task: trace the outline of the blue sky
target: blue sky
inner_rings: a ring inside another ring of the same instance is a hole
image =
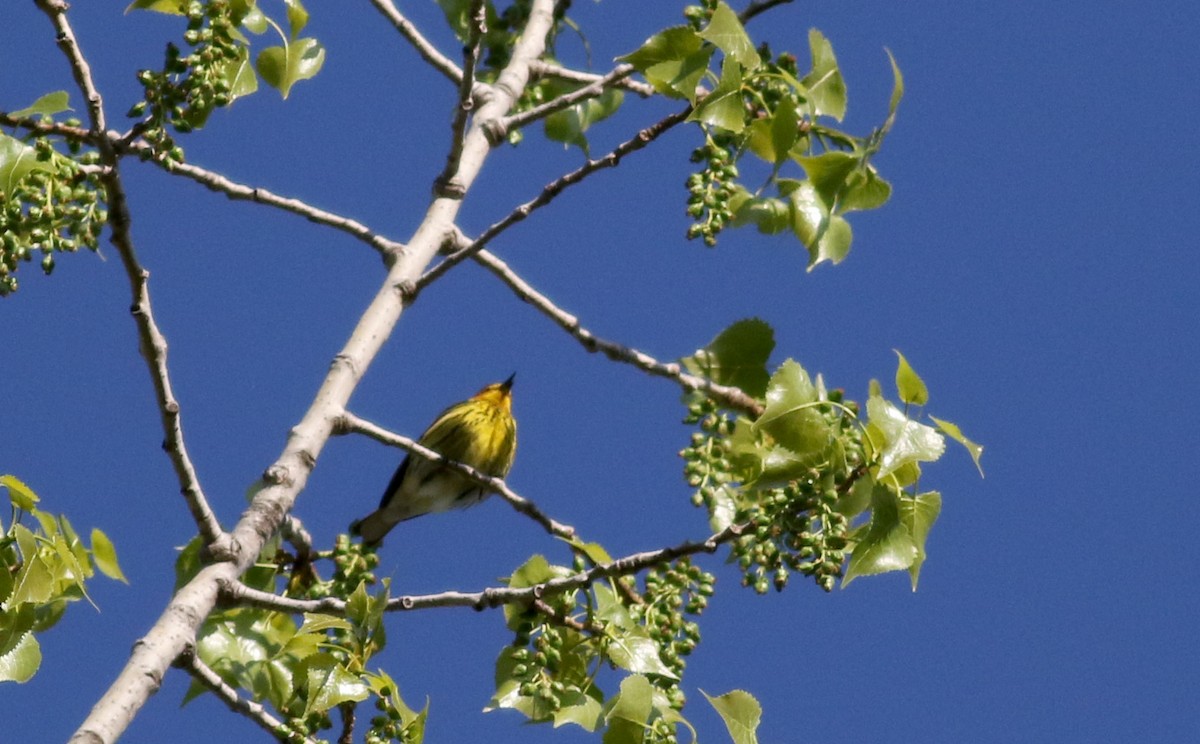
[[[984,480],[955,448],[922,479],[945,498],[917,594],[901,573],[863,580],[828,595],[801,581],[779,595],[756,597],[717,558],[718,593],[702,620],[703,640],[687,668],[688,714],[708,743],[727,736],[699,694],[749,688],[765,706],[760,741],[1185,742],[1200,739],[1197,573],[1193,547],[1200,510],[1184,476],[1196,459],[1199,182],[1194,116],[1200,111],[1200,13],[1189,3],[849,3],[788,5],[751,24],[751,35],[802,53],[810,26],[832,40],[850,89],[849,129],[863,133],[883,118],[891,82],[885,46],[904,70],[908,91],[878,164],[896,191],[883,210],[854,216],[855,245],[845,263],[805,273],[805,254],[792,240],[728,232],[714,251],[684,241],[683,185],[698,132],[680,128],[613,171],[599,174],[492,244],[493,251],[596,333],[669,360],[691,352],[736,319],[758,315],[776,328],[776,363],[790,356],[860,400],[871,377],[890,383],[899,348],[931,387],[930,413],[955,421],[986,447]],[[5,730],[16,742],[66,739],[169,599],[174,551],[194,533],[166,457],[119,260],[107,246],[104,256],[65,256],[49,279],[24,266],[20,292],[0,302],[5,394],[0,463],[78,525],[102,527],[116,542],[130,586],[98,580],[90,590],[101,611],[77,605],[43,641],[44,668],[29,684],[4,688]],[[374,252],[338,233],[262,207],[233,202],[143,164],[126,164],[136,243],[148,269],[188,439],[203,484],[226,527],[242,512],[246,488],[275,457],[384,273]],[[510,485],[617,555],[705,535],[705,517],[690,506],[676,453],[687,441],[677,387],[591,355],[475,265],[465,264],[423,294],[405,316],[350,403],[357,414],[413,436],[446,404],[516,370],[515,407],[522,437]],[[365,2],[312,8],[311,30],[328,48],[325,70],[282,102],[268,91],[238,102],[184,144],[192,162],[353,217],[400,241],[412,234],[443,161],[453,92]],[[507,639],[500,614],[447,610],[391,616],[386,663],[413,704],[431,698],[429,741],[595,742],[578,731],[524,726],[518,713],[479,713],[491,693],[492,659]],[[402,593],[484,588],[537,551],[563,558],[537,527],[495,499],[473,510],[423,519],[396,529],[381,555]],[[70,16],[115,118],[136,96],[135,69],[154,66],[181,23],[108,3],[77,3]],[[400,454],[361,438],[341,438],[325,450],[296,512],[325,543],[375,504]],[[30,2],[7,6],[0,38],[0,110],[18,109],[47,91],[74,88],[47,21]],[[475,234],[581,158],[531,135],[522,146],[494,151],[460,214],[463,230]],[[260,733],[209,699],[178,709],[187,679],[174,671],[122,741],[256,740]],[[597,70],[679,17],[680,3],[576,2]],[[633,99],[592,137],[598,153],[673,110],[671,103]],[[401,5],[449,53],[456,48],[431,1]]]

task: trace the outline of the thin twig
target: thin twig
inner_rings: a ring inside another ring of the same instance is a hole
[[[109,207],[110,239],[120,257],[130,285],[132,299],[131,312],[138,328],[141,351],[150,372],[164,434],[163,447],[172,463],[185,500],[204,542],[210,545],[216,542],[224,533],[203,492],[184,440],[179,403],[173,394],[167,362],[167,342],[153,316],[148,283],[149,273],[140,263],[133,243],[127,198],[118,167],[119,155],[105,133],[107,129],[102,99],[66,15],[68,4],[63,0],[36,0],[36,4],[50,19],[56,29],[58,45],[68,60],[76,83],[86,102],[92,135],[102,163],[108,168],[102,176]]]
[[[537,197],[517,207],[503,218],[489,227],[471,243],[454,252],[432,269],[426,272],[414,285],[414,294],[430,284],[456,265],[484,248],[488,242],[508,228],[526,218],[535,210],[548,204],[565,189],[580,182],[595,171],[616,166],[625,155],[643,148],[672,127],[684,121],[691,112],[690,107],[669,116],[638,132],[635,136],[619,145],[599,159],[586,161],[582,166],[546,185]]]
[[[536,290],[496,256],[487,251],[480,251],[474,255],[475,261],[489,270],[511,288],[519,298],[538,309],[574,338],[589,351],[602,353],[611,360],[630,364],[648,373],[675,381],[687,391],[699,391],[731,409],[742,411],[753,417],[760,415],[763,409],[761,403],[737,387],[721,385],[706,378],[690,374],[678,362],[664,363],[639,350],[600,338],[582,326],[578,318],[555,305],[550,299]]]
[[[439,463],[466,476],[480,485],[498,494],[516,510],[534,520],[552,535],[569,540],[575,536],[575,529],[571,526],[556,521],[541,511],[534,503],[514,492],[501,478],[493,477],[462,463],[451,460],[411,439],[394,433],[345,411],[339,418],[335,433],[360,433],[385,444],[396,446],[419,455],[435,463]]]
[[[261,703],[241,697],[236,689],[225,682],[218,673],[202,661],[194,651],[189,650],[180,657],[181,665],[199,682],[228,706],[231,710],[248,718],[281,742],[293,742],[295,731],[283,721],[276,717]],[[312,737],[305,737],[301,740],[307,744],[318,744]]]
[[[491,609],[511,604],[526,604],[553,595],[586,587],[602,579],[632,575],[665,562],[700,553],[713,553],[723,544],[734,540],[753,527],[750,522],[731,525],[699,542],[688,541],[672,546],[633,554],[594,566],[590,569],[527,587],[490,587],[477,592],[450,591],[426,595],[407,595],[390,598],[387,611],[412,611],[436,608],[467,607],[478,610]],[[223,596],[231,602],[289,613],[314,613],[345,614],[346,601],[336,597],[303,600],[284,597],[247,586],[239,581],[223,585]]]
[[[463,149],[467,123],[471,112],[474,108],[473,90],[475,82],[475,69],[478,62],[481,41],[486,31],[486,17],[484,0],[472,0],[468,12],[470,26],[469,39],[463,49],[463,65],[459,96],[451,126],[451,143],[445,167],[435,182],[438,194],[452,198],[462,198],[465,194],[465,189],[462,184],[454,182],[454,176],[458,171]]]
[[[463,73],[453,61],[444,55],[420,33],[416,26],[399,11],[391,0],[369,0],[412,45],[423,59],[455,84],[461,84],[463,77]]]
[[[509,131],[546,117],[553,113],[567,108],[582,100],[599,96],[616,81],[625,78],[634,71],[634,66],[623,63],[604,76],[582,87],[554,98],[542,104],[508,117],[503,122],[503,131]]]
[[[540,60],[531,65],[531,72],[540,77],[553,77],[573,82],[587,84],[602,80],[605,76],[598,74],[571,69],[560,65]],[[608,87],[624,89],[646,98],[656,95],[657,91],[652,85],[627,77],[623,77],[610,82]]]

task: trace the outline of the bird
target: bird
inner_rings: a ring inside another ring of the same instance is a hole
[[[516,423],[511,410],[514,374],[504,381],[487,385],[470,398],[448,407],[435,419],[418,439],[418,443],[449,459],[471,467],[487,475],[504,478],[513,464],[517,442]],[[399,522],[427,514],[476,505],[493,493],[461,473],[414,453],[409,453],[398,467],[383,495],[378,509],[350,525],[351,534],[361,536],[364,546],[375,546]]]

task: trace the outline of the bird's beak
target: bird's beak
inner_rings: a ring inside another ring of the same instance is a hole
[[[515,378],[515,371],[513,374],[502,383],[501,382],[500,388],[502,391],[507,392],[511,389]]]

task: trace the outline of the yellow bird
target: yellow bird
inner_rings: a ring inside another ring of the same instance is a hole
[[[470,466],[483,473],[502,478],[508,474],[514,459],[516,447],[516,423],[511,411],[511,390],[515,374],[505,381],[486,386],[470,399],[454,404],[441,413],[419,438],[419,443],[451,460]],[[472,506],[483,500],[492,493],[464,475],[411,452],[399,466],[385,491],[378,509],[351,525],[351,533],[362,536],[364,545],[375,546],[397,523],[425,514]]]

